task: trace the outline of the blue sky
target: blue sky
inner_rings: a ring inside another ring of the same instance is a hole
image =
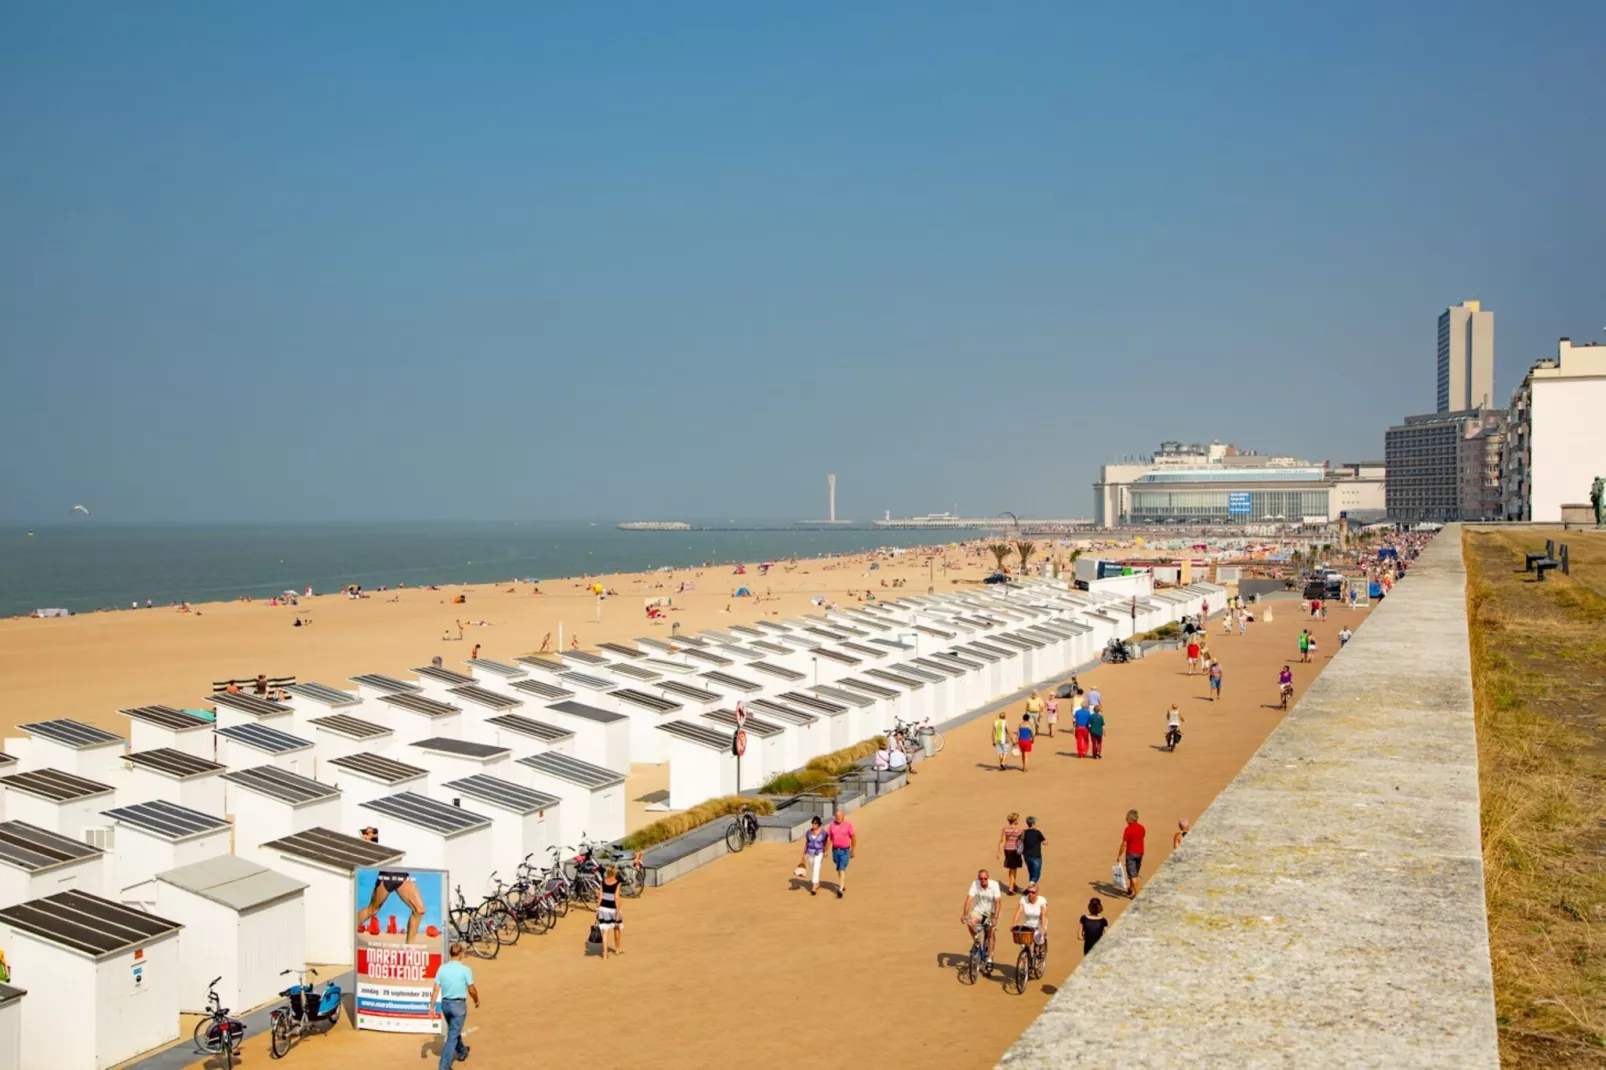
[[[1606,4],[1222,4],[719,4],[7,3],[0,11],[0,426],[0,519],[51,520],[82,501],[101,518],[135,520],[799,516],[823,513],[824,472],[838,472],[840,514],[863,517],[954,507],[969,512],[1088,516],[1097,464],[1177,436],[1335,460],[1380,456],[1385,426],[1433,405],[1436,315],[1448,304],[1476,297],[1497,311],[1497,394],[1562,337],[1605,339]]]

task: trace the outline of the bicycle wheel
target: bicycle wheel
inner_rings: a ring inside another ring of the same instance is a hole
[[[193,1044],[197,1051],[208,1053],[217,1053],[220,1049],[220,1043],[219,1039],[223,1034],[221,1030],[217,1037],[209,1035],[208,1030],[216,1024],[215,1020],[209,1017],[201,1019],[196,1025],[193,1036]]]
[[[522,931],[520,924],[513,914],[505,908],[496,907],[491,910],[485,919],[492,926],[501,944],[511,946],[517,943]]]
[[[959,968],[959,979],[961,983],[972,986],[976,984],[981,956],[979,949],[973,946],[966,960]]]
[[[487,917],[476,917],[473,922],[476,933],[476,939],[489,947],[489,952],[480,951],[481,958],[492,959],[497,957],[502,945],[497,929]]]
[[[1011,980],[1006,982],[1006,987],[1012,987],[1016,995],[1024,992],[1031,967],[1031,961],[1032,957],[1030,949],[1023,947],[1018,957],[1015,972]]]
[[[232,1070],[235,1063],[235,1049],[232,1035],[226,1032],[222,1044],[222,1052],[224,1055],[224,1066],[225,1070]]]
[[[290,1024],[289,1015],[286,1011],[273,1020],[271,1034],[271,1053],[274,1058],[281,1058],[288,1054],[290,1047]]]
[[[551,892],[551,902],[556,916],[566,916],[570,908],[570,898],[567,886],[560,885]]]
[[[1038,946],[1033,957],[1033,965],[1032,980],[1040,979],[1045,975],[1048,952],[1047,938]]]
[[[484,919],[466,910],[454,911],[451,920],[451,926],[456,935],[456,939],[466,944],[470,952],[478,957],[487,959],[495,957],[500,945],[494,931]]]
[[[554,928],[558,919],[558,915],[554,901],[549,898],[544,897],[537,903],[537,908],[544,931],[549,931]]]
[[[636,898],[642,896],[646,883],[645,867],[641,863],[637,863],[627,869],[621,871],[622,874],[628,873],[630,875],[623,889],[625,895],[630,898]]]
[[[739,853],[745,845],[745,837],[739,821],[733,821],[728,827],[725,838],[727,848],[730,853]]]

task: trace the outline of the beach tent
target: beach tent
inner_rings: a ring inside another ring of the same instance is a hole
[[[735,593],[735,597],[751,597],[751,591],[746,587],[740,587]]]

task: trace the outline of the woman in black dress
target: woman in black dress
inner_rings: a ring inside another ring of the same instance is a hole
[[[1079,920],[1084,946],[1084,956],[1090,952],[1102,937],[1110,921],[1103,917],[1102,901],[1096,897],[1089,901],[1087,912]]]
[[[613,954],[622,954],[622,916],[618,908],[618,893],[621,883],[616,866],[610,865],[605,868],[597,916],[597,925],[603,936],[602,952],[604,961],[608,955],[609,933],[612,933]]]

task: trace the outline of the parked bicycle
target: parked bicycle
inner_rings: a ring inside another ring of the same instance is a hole
[[[759,826],[757,818],[750,808],[744,806],[739,814],[728,826],[725,837],[728,850],[732,853],[737,853],[758,841]]]
[[[320,994],[315,980],[308,985],[307,976],[318,977],[317,971],[309,967],[300,971],[285,969],[280,976],[295,975],[298,981],[278,994],[288,999],[288,1004],[270,1011],[271,1054],[275,1058],[282,1058],[290,1051],[292,1037],[303,1037],[330,1030],[341,1016],[342,990],[333,982],[327,983]]]
[[[503,883],[499,880],[497,872],[492,871],[490,878],[497,890],[483,899],[478,909],[491,923],[496,930],[500,943],[509,946],[516,944],[523,930],[511,905],[502,894]]]
[[[912,758],[917,750],[923,752],[925,748],[925,741],[930,739],[933,755],[941,752],[945,745],[945,739],[942,733],[931,725],[929,718],[916,721],[906,721],[901,718],[896,718],[894,727],[889,735],[896,745],[900,746]]]
[[[1011,932],[1015,942],[1021,946],[1014,975],[1005,984],[1017,994],[1023,993],[1028,980],[1037,980],[1043,976],[1048,953],[1047,936],[1038,939],[1038,930],[1028,926],[1014,926]]]
[[[496,926],[487,915],[478,909],[469,907],[464,899],[459,885],[456,889],[456,904],[450,912],[448,922],[452,940],[462,942],[470,952],[483,959],[494,959],[499,952],[501,943]]]
[[[611,865],[615,866],[621,883],[620,894],[630,898],[639,897],[646,886],[646,874],[641,852],[624,851],[607,844],[587,844],[594,860],[604,867]]]
[[[195,1047],[199,1052],[224,1055],[225,1070],[233,1067],[240,1043],[246,1031],[246,1026],[240,1019],[231,1017],[228,1008],[221,1007],[216,985],[223,979],[220,975],[209,984],[206,1015],[196,1024],[193,1037]]]
[[[1131,646],[1123,640],[1116,638],[1111,638],[1107,643],[1102,655],[1102,660],[1111,663],[1124,663],[1133,660],[1133,652]]]

